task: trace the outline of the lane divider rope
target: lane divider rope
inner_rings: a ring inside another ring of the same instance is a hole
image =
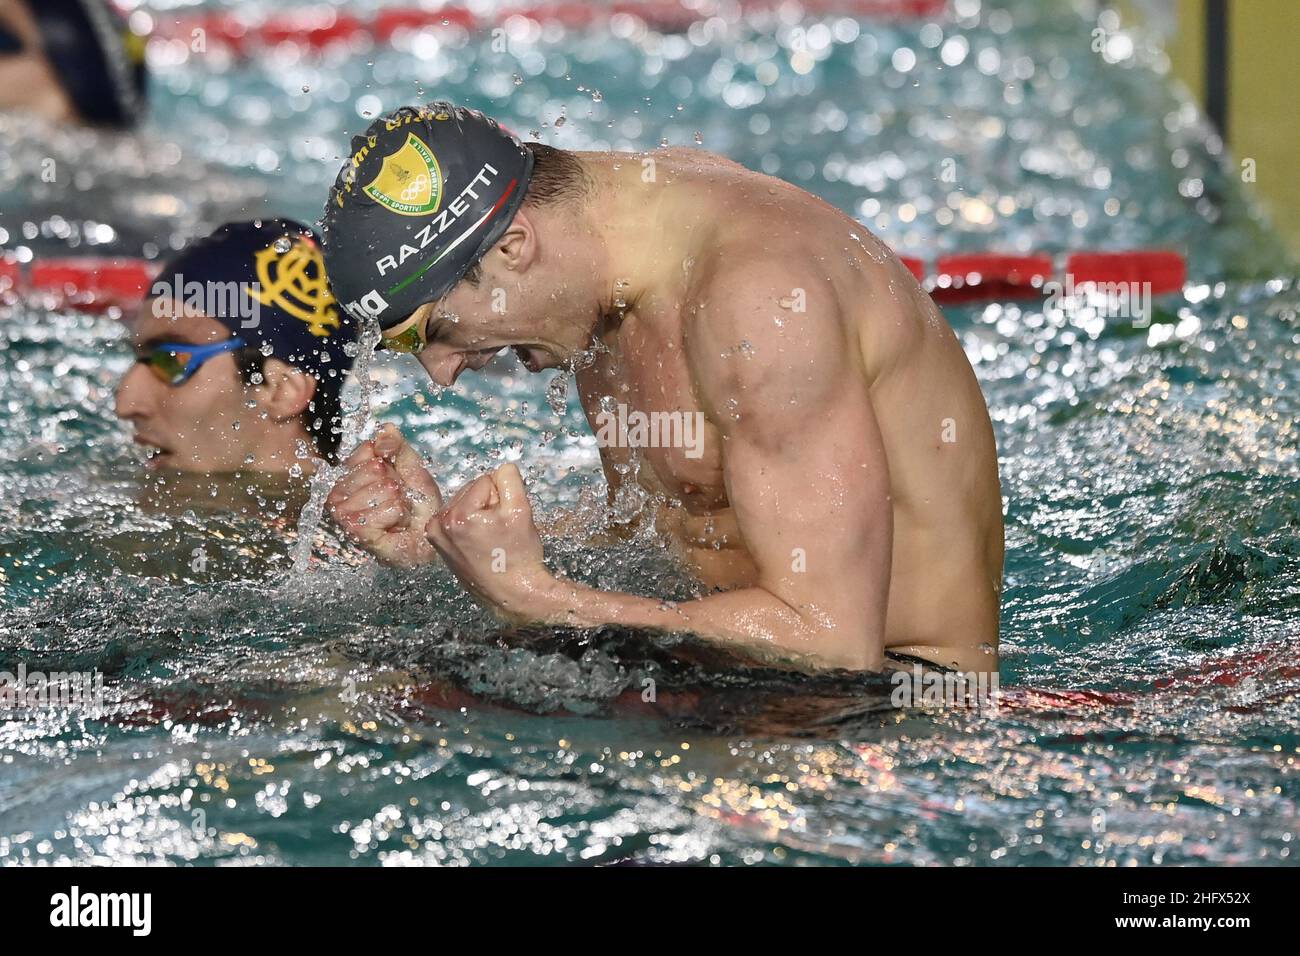
[[[1133,250],[1129,251],[1081,251],[1053,256],[1049,254],[1012,255],[995,253],[965,253],[940,256],[930,269],[921,258],[901,257],[903,263],[937,302],[944,304],[1041,298],[1049,281],[1077,288],[1091,283],[1105,287],[1147,283],[1152,296],[1179,291],[1186,281],[1185,257],[1173,250]],[[26,296],[44,296],[48,303],[97,312],[113,307],[129,308],[145,297],[160,265],[159,261],[132,258],[52,257],[21,263],[10,254],[0,255],[0,295],[10,299]]]
[[[504,7],[483,16],[462,5],[450,4],[435,10],[396,8],[381,10],[366,18],[333,10],[305,8],[271,14],[258,23],[232,13],[166,15],[155,12],[157,37],[189,43],[198,29],[204,30],[205,41],[216,41],[240,54],[253,47],[267,47],[289,42],[315,49],[366,40],[385,45],[402,32],[453,27],[470,31],[490,29],[516,17],[578,29],[608,21],[617,16],[630,16],[661,32],[680,32],[713,16],[773,12],[789,4],[789,0],[620,0],[600,5],[577,2],[546,2]],[[838,15],[887,20],[940,17],[945,11],[948,0],[801,0],[794,5],[806,14],[817,16]]]

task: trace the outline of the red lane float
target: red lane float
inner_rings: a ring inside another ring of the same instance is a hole
[[[937,301],[956,303],[985,300],[998,300],[1037,296],[1054,272],[1052,257],[1045,255],[1011,255],[974,253],[941,256],[937,262],[934,279],[924,283]]]
[[[303,8],[271,15],[256,23],[229,13],[167,16],[158,12],[155,36],[190,43],[201,29],[206,43],[214,41],[241,53],[254,46],[272,46],[291,41],[316,50],[361,39],[387,44],[400,32],[454,27],[465,30],[486,30],[516,17],[578,29],[605,22],[616,16],[631,16],[662,32],[683,32],[693,24],[734,9],[742,14],[773,11],[790,0],[734,0],[726,5],[698,0],[622,0],[609,4],[554,2],[503,7],[481,16],[467,7],[451,4],[435,10],[394,8],[378,11],[367,20],[331,9]],[[945,12],[946,0],[804,0],[796,5],[807,14],[819,16],[846,16],[890,20],[939,17]]]
[[[1031,299],[1041,296],[1047,283],[1056,281],[1065,289],[1090,285],[1110,285],[1118,283],[1149,284],[1151,295],[1180,291],[1186,279],[1186,262],[1181,254],[1171,250],[1133,250],[1108,252],[1078,252],[1067,255],[1063,270],[1056,270],[1052,256],[1040,254],[1010,255],[991,253],[954,254],[939,258],[932,278],[924,278],[924,269],[917,260],[903,260],[936,300],[943,303]]]
[[[1167,250],[1138,250],[1123,252],[1078,252],[1066,255],[1064,270],[1055,269],[1053,256],[1042,254],[1020,256],[994,253],[966,253],[941,256],[931,271],[921,258],[903,256],[899,258],[937,302],[945,304],[1041,298],[1048,282],[1058,282],[1064,288],[1098,284],[1130,283],[1149,284],[1153,296],[1181,290],[1186,278],[1186,262],[1180,253]],[[143,299],[159,263],[136,259],[105,259],[86,257],[62,257],[39,260],[25,267],[10,258],[0,257],[0,292],[52,294],[77,307],[95,312],[111,306],[128,307]]]
[[[1151,283],[1151,294],[1160,294],[1181,289],[1186,282],[1186,262],[1180,254],[1166,250],[1150,250],[1124,253],[1077,252],[1068,257],[1065,271],[1076,285],[1089,282],[1101,284],[1120,283]]]
[[[31,297],[53,307],[69,307],[90,312],[102,312],[111,307],[131,308],[144,299],[150,285],[160,266],[159,262],[130,258],[102,258],[85,256],[49,258],[24,265],[9,257],[0,257],[0,293],[8,300],[20,297]]]
[[[1154,687],[1158,690],[1177,689],[1195,691],[1215,687],[1235,688],[1244,685],[1264,696],[1273,693],[1289,693],[1283,683],[1300,678],[1300,665],[1291,660],[1289,646],[1279,645],[1272,649],[1208,659],[1194,672],[1184,672],[1157,680]]]
[[[424,10],[390,9],[379,11],[371,25],[371,31],[375,40],[382,43],[390,43],[395,35],[405,31],[415,31],[453,25],[467,30],[472,29],[477,25],[477,18],[467,10],[459,8],[450,8],[443,12],[436,12]]]
[[[150,282],[158,268],[156,264],[134,259],[101,259],[87,258],[53,259],[34,262],[28,272],[27,287],[34,291],[48,291],[70,295],[90,293],[128,301],[138,301],[144,298]]]

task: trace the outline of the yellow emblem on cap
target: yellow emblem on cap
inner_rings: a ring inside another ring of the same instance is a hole
[[[383,159],[379,174],[363,191],[377,202],[396,213],[409,216],[422,216],[435,212],[439,207],[443,191],[443,178],[436,157],[426,144],[411,132],[401,148]]]
[[[252,293],[262,304],[277,307],[309,325],[312,335],[327,337],[341,325],[336,301],[328,286],[323,256],[314,243],[296,238],[285,251],[278,251],[275,243],[259,251],[255,255],[258,286]],[[277,240],[283,249],[283,240]]]

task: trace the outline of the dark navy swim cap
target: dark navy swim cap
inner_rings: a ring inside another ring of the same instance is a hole
[[[403,107],[378,120],[352,142],[352,152],[331,189],[324,217],[325,257],[334,291],[344,308],[356,319],[375,318],[385,330],[402,322],[421,305],[444,297],[505,232],[525,196],[533,166],[533,154],[512,134],[483,113],[439,101],[423,107]]]
[[[124,128],[135,125],[144,113],[146,83],[145,38],[133,32],[124,19],[106,0],[34,0],[29,6],[42,37],[44,53],[81,117],[89,123]]]
[[[354,360],[346,346],[357,341],[357,324],[339,310],[326,279],[324,262],[316,236],[308,226],[291,220],[265,220],[224,224],[209,237],[195,241],[165,265],[152,286],[149,296],[172,299],[221,322],[249,345],[314,375],[323,386],[337,392]]]

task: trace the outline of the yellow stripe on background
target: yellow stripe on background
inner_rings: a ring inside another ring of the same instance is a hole
[[[1295,180],[1300,164],[1300,104],[1296,88],[1296,45],[1300,32],[1300,4],[1291,0],[1229,0],[1230,67],[1229,80],[1229,147],[1234,160],[1255,159],[1256,181],[1252,187],[1269,212],[1275,227],[1287,242],[1293,258],[1300,259],[1300,191]]]
[[[1184,84],[1199,103],[1204,103],[1205,91],[1204,75],[1205,63],[1205,0],[1178,0],[1175,5],[1178,27],[1168,46],[1167,52],[1171,60],[1174,76]]]
[[[1239,176],[1243,159],[1253,159],[1256,182],[1243,184],[1263,206],[1296,260],[1300,260],[1300,190],[1293,181],[1300,164],[1300,98],[1295,91],[1294,71],[1296,38],[1300,36],[1300,3],[1295,0],[1229,0],[1228,151]],[[1173,0],[1177,27],[1166,43],[1173,74],[1204,107],[1206,90],[1206,0]],[[1115,0],[1124,22],[1134,22],[1151,0]]]

